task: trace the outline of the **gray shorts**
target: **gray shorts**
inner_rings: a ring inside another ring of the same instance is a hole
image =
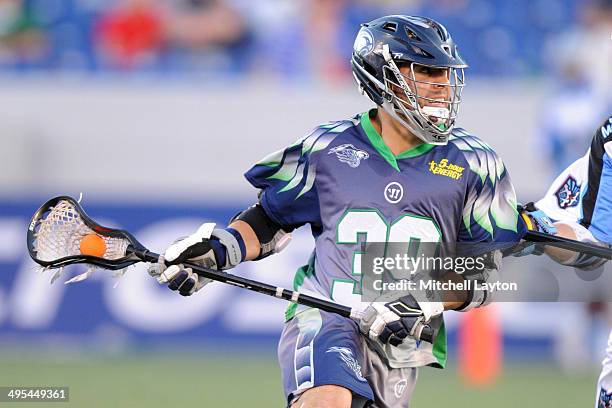
[[[397,408],[408,407],[416,384],[417,376],[417,368],[390,368],[377,353],[368,347],[365,337],[361,335],[355,322],[347,318],[314,309],[310,309],[297,314],[292,320],[285,324],[278,348],[278,356],[282,374],[284,391],[289,405],[297,400],[304,390],[323,385],[339,385],[352,391],[354,402],[361,402],[361,406],[380,408]]]

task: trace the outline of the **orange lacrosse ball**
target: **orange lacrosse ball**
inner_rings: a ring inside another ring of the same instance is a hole
[[[98,257],[103,257],[106,251],[106,245],[104,239],[100,236],[96,234],[88,234],[81,239],[80,246],[80,250],[81,254],[93,256]]]

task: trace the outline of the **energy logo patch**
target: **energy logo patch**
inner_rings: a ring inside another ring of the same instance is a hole
[[[429,171],[433,174],[435,174],[448,177],[455,180],[459,180],[463,175],[464,167],[459,166],[455,164],[449,163],[448,159],[444,158],[438,162],[433,161],[429,162]]]

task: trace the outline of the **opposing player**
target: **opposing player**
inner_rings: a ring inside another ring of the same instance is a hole
[[[500,250],[507,242],[517,243],[525,230],[516,210],[515,192],[506,168],[490,146],[468,132],[454,126],[461,99],[466,65],[446,29],[439,23],[423,17],[387,16],[363,25],[356,38],[351,64],[358,86],[378,107],[346,120],[325,123],[291,145],[263,159],[245,174],[249,182],[260,190],[258,202],[235,217],[226,229],[215,229],[213,224],[205,224],[195,233],[169,247],[163,256],[172,266],[157,265],[158,278],[183,295],[190,295],[207,283],[180,264],[188,260],[226,270],[246,260],[258,260],[279,251],[287,242],[287,233],[308,223],[315,239],[315,248],[307,264],[298,270],[294,279],[295,290],[363,309],[363,318],[358,326],[353,320],[292,304],[288,309],[278,352],[287,404],[294,407],[361,407],[370,402],[376,407],[407,407],[417,378],[417,367],[428,365],[443,367],[446,361],[446,340],[442,314],[445,309],[464,311],[487,304],[491,297],[482,290],[465,290],[456,301],[427,301],[410,294],[386,303],[361,303],[360,290],[360,244],[366,242],[466,242],[482,244],[490,252],[482,269],[464,279],[487,280],[499,269]],[[418,341],[425,325],[435,329],[434,344]]]
[[[546,217],[554,221],[552,233],[564,237],[608,246],[612,245],[612,115],[595,132],[589,151],[560,174],[549,188],[545,196],[530,208],[531,219],[537,223],[547,224]],[[612,407],[612,330],[609,336],[606,354],[602,364],[603,368],[597,385],[597,408]],[[602,265],[606,259],[580,254],[570,251],[547,247],[544,252],[559,263],[585,270],[592,270]]]

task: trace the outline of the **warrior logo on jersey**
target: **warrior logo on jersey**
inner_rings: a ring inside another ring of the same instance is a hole
[[[602,387],[600,391],[598,404],[598,408],[608,408],[612,407],[612,392],[610,393],[609,393]]]
[[[351,144],[343,144],[329,150],[328,154],[333,154],[334,152],[340,161],[346,163],[353,168],[357,168],[360,164],[362,159],[365,160],[369,158],[369,154],[365,151],[356,148]]]
[[[404,392],[407,387],[407,380],[405,379],[401,379],[395,384],[394,389],[394,393],[396,397],[396,398],[400,398]]]
[[[334,352],[339,354],[344,363],[354,372],[357,377],[358,381],[366,381],[362,374],[360,364],[356,360],[353,355],[352,349],[345,347],[339,347],[335,346],[329,348],[326,353]]]
[[[397,182],[390,182],[385,188],[384,192],[385,198],[389,203],[394,204],[398,203],[402,199],[403,195],[403,188],[401,184]]]
[[[570,207],[574,207],[578,205],[580,194],[580,187],[577,182],[573,177],[569,176],[559,189],[555,193],[559,207],[565,209]]]

